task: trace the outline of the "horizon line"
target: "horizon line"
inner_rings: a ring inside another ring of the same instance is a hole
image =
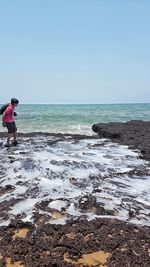
[[[124,104],[150,104],[150,102],[118,102],[114,103],[21,103],[19,104],[30,105],[112,105],[121,104],[119,105]]]
[[[119,104],[117,105],[130,104],[150,104],[150,102],[117,102],[115,103],[19,103],[19,105],[115,105]],[[5,103],[0,103],[0,105],[2,105]],[[4,102],[7,103],[9,102]]]

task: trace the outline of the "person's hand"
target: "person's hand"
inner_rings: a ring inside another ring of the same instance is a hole
[[[6,123],[4,122],[2,122],[2,126],[5,127],[6,127]]]

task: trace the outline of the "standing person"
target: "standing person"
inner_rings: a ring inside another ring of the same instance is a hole
[[[14,111],[17,106],[19,103],[19,102],[16,98],[12,98],[11,101],[11,102],[6,108],[2,115],[2,126],[7,128],[8,132],[7,143],[6,141],[5,147],[9,147],[10,145],[10,140],[12,136],[14,139],[13,143],[11,144],[16,145],[18,144],[17,139],[17,130],[16,125],[14,119],[14,115],[17,115]]]

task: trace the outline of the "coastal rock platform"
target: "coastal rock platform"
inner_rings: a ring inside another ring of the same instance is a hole
[[[19,145],[15,147],[4,148],[6,133],[0,133],[0,147],[1,151],[0,168],[0,267],[58,267],[68,266],[109,267],[150,267],[150,222],[149,187],[150,165],[148,159],[148,150],[145,158],[142,148],[142,142],[136,145],[129,140],[130,144],[118,142],[122,137],[98,136],[52,134],[46,133],[19,134]],[[148,137],[146,129],[142,138]],[[127,145],[132,146],[130,150]]]
[[[145,159],[150,161],[150,121],[149,121],[132,120],[125,123],[119,122],[101,123],[95,124],[92,126],[92,130],[97,133],[100,137],[101,138],[109,138],[112,140],[111,141],[126,145],[127,145],[132,149],[139,149]]]

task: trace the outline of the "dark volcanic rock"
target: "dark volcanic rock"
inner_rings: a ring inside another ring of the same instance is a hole
[[[92,210],[95,214],[100,215],[113,215],[114,212],[110,210],[105,210],[105,208],[101,205],[99,204],[101,203],[97,203],[96,197],[91,195],[87,195],[82,198],[80,198],[79,203],[79,207],[82,211],[83,212],[92,212]]]
[[[61,267],[66,266],[90,266],[127,267],[150,267],[150,261],[149,249],[150,239],[150,229],[147,227],[142,228],[119,221],[115,220],[101,219],[90,221],[80,219],[68,222],[66,225],[52,225],[50,224],[40,225],[36,228],[30,224],[24,223],[20,221],[13,223],[7,227],[5,226],[0,228],[0,266],[7,266],[6,261],[8,258],[15,262],[22,262],[24,267],[44,267],[57,266]],[[91,258],[88,264],[83,262],[83,255],[87,255],[99,251],[109,253],[109,257],[105,265],[98,263],[98,259]],[[19,233],[25,229],[29,230],[26,236],[15,236],[16,229]],[[82,259],[83,264],[79,264],[79,259]],[[23,266],[18,264],[10,266]],[[93,260],[93,264],[89,263]]]
[[[24,133],[19,132],[18,135],[19,138],[24,137],[30,138],[30,139],[35,137],[39,137],[43,136],[48,137],[54,137],[59,139],[56,141],[62,141],[66,139],[64,138],[71,138],[75,140],[91,139],[95,139],[95,136],[86,135],[82,134],[81,135],[79,134],[68,134],[70,133],[66,134],[58,133],[40,132],[36,132]],[[0,138],[7,137],[7,132],[0,132]],[[1,146],[3,144],[1,143],[0,143]]]
[[[140,121],[137,120],[133,121],[129,121],[125,123],[117,122],[103,123],[95,124],[92,126],[92,130],[97,133],[99,134],[100,138],[110,138],[113,142],[117,142],[124,145],[128,145],[129,147],[133,149],[137,149],[141,151],[143,158],[150,161],[150,121]]]

